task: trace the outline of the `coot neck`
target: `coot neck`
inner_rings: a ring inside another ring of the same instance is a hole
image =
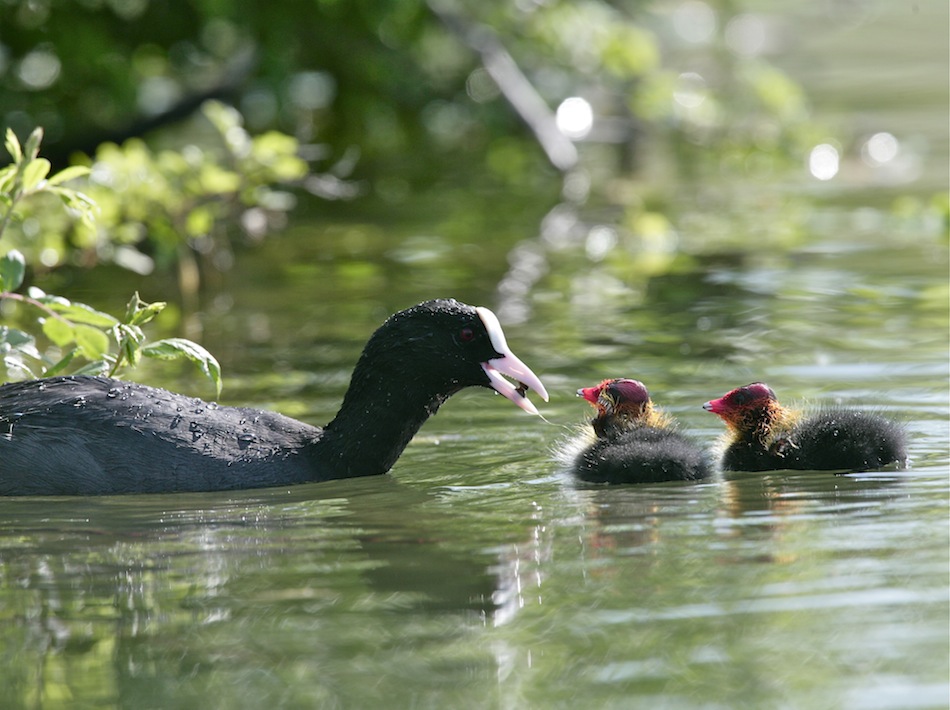
[[[323,435],[315,448],[320,468],[336,478],[383,474],[388,471],[423,424],[457,388],[434,386],[424,371],[409,371],[404,366],[389,368],[377,361],[370,368],[361,360],[354,372],[342,405],[333,421],[325,427]]]
[[[738,441],[751,444],[764,449],[769,449],[778,436],[783,435],[791,419],[791,413],[774,401],[770,401],[759,407],[754,407],[745,412],[741,420],[737,424],[736,429]]]
[[[671,421],[666,415],[654,408],[651,401],[619,408],[611,413],[603,413],[590,421],[598,438],[612,438],[637,428],[646,428],[667,429],[671,427]]]

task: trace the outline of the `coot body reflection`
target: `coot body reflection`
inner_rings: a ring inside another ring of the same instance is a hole
[[[756,471],[790,469],[805,470],[862,471],[877,469],[892,463],[903,465],[907,459],[905,433],[901,426],[878,415],[837,408],[828,408],[804,419],[799,412],[781,406],[773,390],[764,383],[758,382],[732,390],[722,397],[705,403],[703,408],[721,417],[728,427],[728,437],[722,456],[721,467],[726,470]]]
[[[248,408],[220,406],[160,389],[100,377],[70,376],[7,384],[0,388],[0,495],[88,495],[245,489],[378,474],[388,472],[421,425],[452,394],[468,386],[491,387],[531,414],[537,411],[524,394],[527,387],[548,399],[542,383],[509,349],[497,319],[490,310],[468,306],[453,300],[435,300],[395,313],[374,333],[361,354],[337,416],[323,429],[278,414]]]
[[[574,458],[572,470],[577,477],[588,482],[617,484],[659,482],[678,480],[699,480],[709,475],[709,468],[703,452],[688,439],[676,431],[675,425],[669,417],[655,409],[645,386],[637,380],[625,379],[607,379],[596,386],[578,390],[577,394],[590,402],[597,412],[590,424],[595,439],[584,447]]]

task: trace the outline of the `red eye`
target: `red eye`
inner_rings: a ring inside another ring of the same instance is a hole
[[[462,342],[469,342],[473,340],[475,336],[474,332],[471,328],[465,327],[460,332],[459,337]]]

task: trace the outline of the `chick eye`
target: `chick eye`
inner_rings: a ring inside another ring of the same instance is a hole
[[[468,327],[466,327],[460,330],[459,337],[462,342],[469,342],[473,340],[475,336],[473,329]]]

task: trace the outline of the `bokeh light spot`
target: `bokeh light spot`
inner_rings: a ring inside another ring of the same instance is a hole
[[[714,10],[705,2],[698,0],[687,0],[676,9],[673,15],[673,25],[676,31],[685,41],[695,44],[704,44],[709,42],[714,36],[717,26],[717,19]]]
[[[617,232],[610,226],[599,225],[592,228],[587,235],[585,246],[585,251],[589,259],[593,261],[602,261],[616,245],[618,241]]]
[[[833,146],[829,144],[821,144],[814,147],[810,153],[808,164],[810,173],[816,178],[820,180],[825,181],[832,179],[838,173],[839,167],[839,154],[837,149]]]
[[[873,167],[878,167],[890,162],[896,158],[900,150],[900,146],[898,141],[892,134],[885,132],[879,132],[870,137],[862,147],[862,157],[865,163]]]
[[[704,102],[707,96],[706,90],[707,86],[703,77],[695,72],[687,72],[679,75],[673,95],[675,102],[686,108],[696,108]]]
[[[43,49],[37,49],[25,55],[18,66],[18,76],[20,80],[29,90],[42,90],[48,88],[58,79],[61,69],[61,63],[58,57],[50,51]]]
[[[326,72],[310,71],[296,73],[291,79],[288,86],[288,94],[293,104],[304,110],[318,110],[323,109],[330,105],[336,96],[336,82],[332,75]]]
[[[746,13],[734,17],[727,25],[724,34],[726,43],[732,52],[740,56],[751,57],[759,56],[765,51],[767,43],[767,35],[765,21],[758,15]]]
[[[593,126],[593,111],[591,105],[585,99],[578,97],[571,97],[563,101],[559,106],[556,113],[556,121],[558,129],[567,137],[573,140],[579,140],[585,138],[590,132]]]

